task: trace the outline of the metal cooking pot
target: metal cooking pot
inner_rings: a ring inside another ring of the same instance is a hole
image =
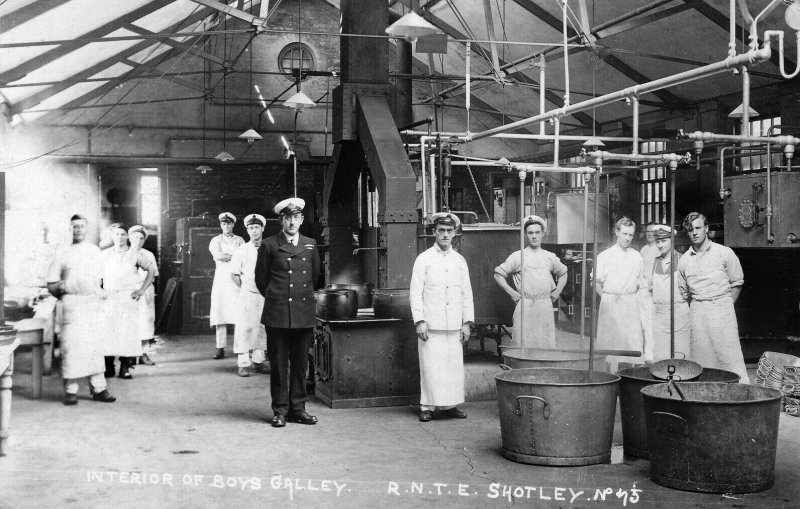
[[[555,368],[586,369],[589,364],[589,353],[575,352],[568,352],[555,350],[539,349],[529,348],[531,349],[511,349],[503,350],[503,363],[513,369],[536,368],[550,367]],[[605,371],[606,356],[595,354],[592,369],[595,371]]]
[[[357,294],[355,290],[347,289],[334,290],[332,289],[323,289],[315,292],[316,304],[316,314],[318,318],[329,321],[350,320],[355,319],[358,311],[357,301]]]
[[[375,318],[385,318],[412,319],[410,304],[410,296],[409,289],[401,288],[390,288],[386,289],[377,289],[373,290],[373,300],[372,304]]]
[[[358,308],[368,308],[372,307],[372,289],[373,285],[370,283],[335,283],[328,285],[328,288],[337,290],[340,289],[351,289],[357,291],[358,303]]]
[[[641,389],[644,401],[650,459],[650,473],[652,480],[661,485],[682,490],[713,493],[745,493],[765,490],[773,486],[781,403],[781,394],[778,390],[750,385],[714,382],[677,382],[674,386],[680,386],[681,395],[672,390],[671,384],[654,384]]]

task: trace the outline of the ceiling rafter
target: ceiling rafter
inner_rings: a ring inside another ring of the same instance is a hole
[[[444,32],[453,39],[466,40],[470,38],[458,30],[428,11],[421,10],[417,12],[429,22]],[[591,116],[585,113],[580,112],[573,115],[575,119],[588,128],[592,127],[593,120]],[[508,77],[515,78],[528,84],[539,85],[535,81],[520,71],[507,74]],[[546,96],[547,100],[554,104],[560,104],[564,102],[561,97],[551,91],[546,91]],[[472,42],[471,46],[487,53],[490,52],[480,44]],[[406,5],[408,0],[399,0]],[[505,61],[501,59],[501,65],[506,65]]]
[[[169,37],[165,37],[159,41],[174,48],[175,48],[185,51],[193,55],[210,61],[224,67],[226,62],[223,58],[217,56],[198,49],[194,48],[189,45],[182,42],[176,41]],[[156,33],[133,24],[129,24],[125,28],[140,35],[159,35]]]
[[[145,5],[132,11],[78,37],[68,43],[60,45],[19,65],[0,74],[0,82],[13,82],[21,79],[29,73],[65,55],[82,47],[95,39],[100,38],[117,30],[129,24],[170,4],[174,0],[154,0]]]
[[[534,3],[533,0],[512,0],[517,4],[538,18],[552,28],[560,32],[562,29],[562,20],[553,15],[540,6]],[[634,68],[615,56],[611,56],[602,58],[611,67],[622,74],[635,83],[645,83],[653,80],[651,78],[635,70]],[[684,99],[669,91],[664,89],[653,92],[655,96],[665,103],[676,106],[685,102]],[[579,35],[572,29],[568,27],[568,37],[578,37]]]
[[[70,1],[71,0],[38,0],[1,17],[0,18],[0,31],[7,32],[57,7]]]
[[[106,84],[88,92],[62,105],[62,108],[69,108],[80,105],[105,94],[122,83],[136,78],[140,75],[147,73],[174,55],[180,53],[181,50],[175,48],[160,55],[142,63],[133,69],[122,75],[110,81]],[[181,27],[188,26],[207,17],[213,13],[210,9],[204,8],[194,13],[193,15],[177,23],[169,29],[176,30]],[[38,122],[42,122],[50,118],[57,113],[52,112],[35,120]],[[120,53],[111,59],[115,58],[118,62],[121,58]]]
[[[136,54],[160,43],[166,40],[147,39],[98,63],[68,77],[61,83],[57,83],[18,102],[12,106],[12,112],[16,114],[23,113],[49,98],[72,86],[76,80],[82,80],[90,77],[119,62],[123,61]],[[191,24],[201,20],[208,15],[209,11],[200,11],[174,25],[170,29]],[[189,46],[181,43],[185,52]]]

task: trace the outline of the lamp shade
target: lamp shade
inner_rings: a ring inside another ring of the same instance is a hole
[[[213,171],[213,170],[214,169],[209,166],[205,165],[201,165],[196,168],[196,170],[203,174]]]
[[[262,136],[251,127],[247,130],[238,136],[238,138],[245,140],[249,143],[253,143],[256,140],[261,140]]]
[[[583,144],[584,147],[591,148],[596,148],[605,147],[605,144],[598,138],[593,136],[593,137],[588,138]]]
[[[443,32],[437,28],[419,15],[412,11],[403,16],[384,31],[389,35],[394,37],[407,39],[413,41],[423,36],[438,34]]]
[[[235,159],[231,154],[224,150],[214,157],[214,158],[223,162],[229,161]]]
[[[304,93],[301,91],[299,91],[283,103],[285,106],[293,108],[300,110],[307,107],[314,107],[315,103]]]
[[[744,109],[743,107],[743,103],[740,103],[728,116],[731,118],[735,118],[739,119],[743,118],[743,113]],[[748,107],[749,117],[755,117],[761,115],[757,111],[750,107]]]

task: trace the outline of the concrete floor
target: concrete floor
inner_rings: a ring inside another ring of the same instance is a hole
[[[671,509],[717,507],[756,508],[800,507],[800,419],[781,414],[775,486],[766,492],[741,495],[705,495],[659,487],[649,479],[649,461],[622,457],[620,422],[616,425],[611,464],[576,467],[541,467],[510,462],[500,455],[500,425],[495,401],[469,402],[462,407],[470,414],[466,420],[438,420],[420,424],[415,407],[399,407],[331,410],[312,397],[307,408],[321,420],[315,427],[289,423],[283,430],[269,427],[268,375],[238,378],[234,358],[212,361],[212,337],[177,336],[165,338],[155,356],[158,367],[137,366],[133,380],[110,379],[110,391],[119,398],[114,404],[93,403],[84,384],[78,406],[63,407],[61,381],[57,375],[45,378],[43,400],[32,400],[27,352],[18,355],[8,456],[0,458],[0,508],[74,507],[78,508],[247,507],[419,507],[427,502],[438,507],[663,507]],[[496,370],[496,357],[478,352],[469,355],[469,371]],[[600,501],[596,491],[612,493]]]

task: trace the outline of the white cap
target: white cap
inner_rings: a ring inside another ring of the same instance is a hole
[[[283,200],[276,204],[273,210],[277,215],[294,214],[295,212],[299,212],[303,210],[305,206],[305,202],[302,198],[292,197]]]
[[[265,217],[259,214],[251,214],[245,217],[244,222],[245,226],[249,226],[251,224],[255,223],[259,224],[263,227],[266,223]]]
[[[225,221],[229,221],[235,224],[236,220],[236,219],[235,215],[229,212],[224,212],[220,214],[219,214],[218,218],[220,222]]]
[[[439,223],[453,226],[456,230],[460,227],[461,223],[460,219],[454,214],[449,212],[441,212],[431,215],[431,222],[435,224]]]
[[[547,221],[541,217],[537,215],[529,215],[524,218],[523,223],[525,229],[531,224],[537,224],[541,225],[543,232],[547,232]]]
[[[129,236],[133,234],[134,233],[140,233],[143,235],[144,239],[146,239],[148,235],[147,231],[145,227],[141,225],[133,225],[135,226],[131,226],[128,230],[128,234]]]

